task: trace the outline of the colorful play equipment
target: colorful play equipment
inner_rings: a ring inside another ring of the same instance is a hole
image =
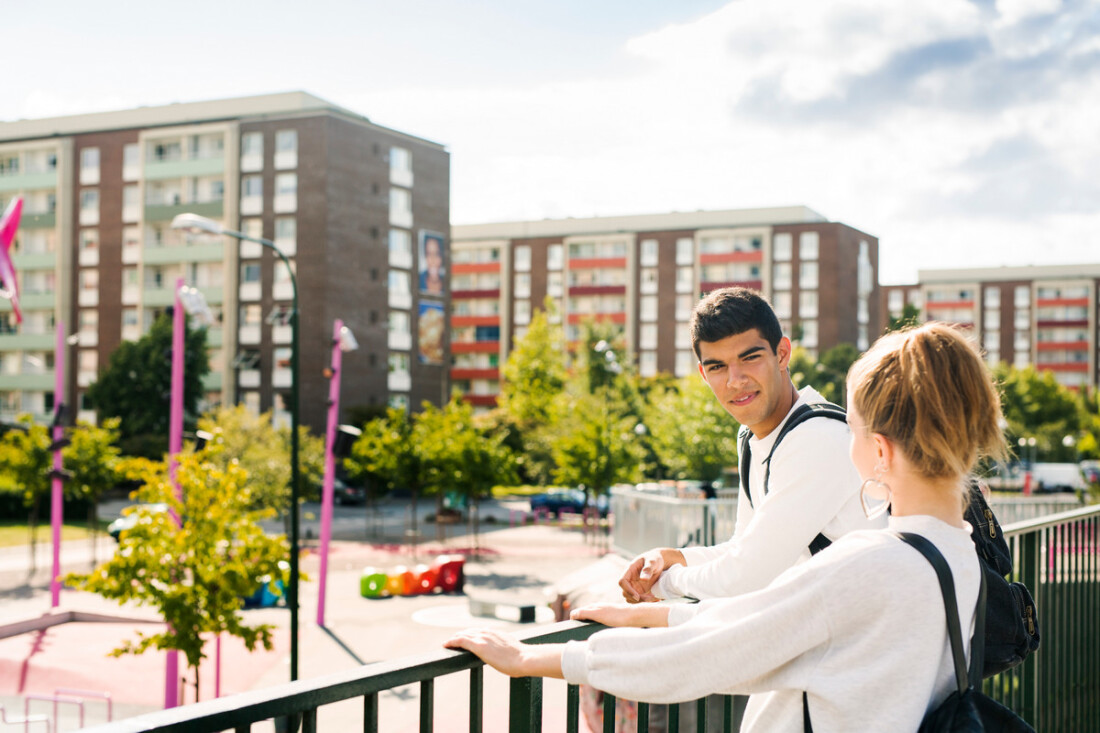
[[[460,555],[439,555],[431,565],[419,564],[412,568],[404,565],[397,566],[386,572],[373,567],[365,568],[360,579],[360,595],[366,598],[382,598],[394,596],[408,596],[435,593],[456,593],[462,591],[464,582],[463,570],[465,557]]]

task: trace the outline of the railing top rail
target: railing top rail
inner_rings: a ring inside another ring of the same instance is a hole
[[[1002,528],[1006,537],[1024,534],[1093,516],[1100,516],[1100,504],[1098,504],[1028,520],[1013,523]]]
[[[243,724],[299,713],[308,709],[482,666],[482,662],[470,652],[441,649],[434,652],[366,665],[351,670],[247,692],[138,716],[86,729],[87,733],[125,733],[209,731],[231,729]],[[553,643],[586,638],[604,627],[596,623],[565,621],[518,633],[516,638],[529,643]]]

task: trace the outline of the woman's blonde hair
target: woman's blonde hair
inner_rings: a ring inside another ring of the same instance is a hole
[[[1001,424],[1002,418],[1000,399],[989,370],[974,344],[957,329],[942,323],[932,322],[921,326],[885,335],[854,363],[848,374],[849,399],[871,432],[884,435],[895,443],[917,471],[929,478],[940,479],[967,476],[981,457],[1003,458],[1007,452]]]

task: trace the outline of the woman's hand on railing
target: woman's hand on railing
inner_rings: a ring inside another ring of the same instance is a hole
[[[629,604],[597,603],[574,609],[569,616],[573,620],[594,621],[611,627],[663,627],[668,625],[668,618],[669,608],[664,604]]]
[[[524,644],[513,638],[485,629],[468,629],[457,634],[444,643],[444,647],[452,649],[463,649],[473,653],[493,668],[511,677],[541,677],[562,678],[561,664],[562,644],[544,644],[534,645]]]

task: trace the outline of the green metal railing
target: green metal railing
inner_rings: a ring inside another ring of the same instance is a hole
[[[1086,508],[1004,527],[1016,562],[1013,579],[1023,581],[1034,594],[1040,613],[1042,647],[1020,666],[985,682],[986,692],[1013,708],[1043,733],[1100,730],[1100,550],[1100,506]],[[132,718],[90,729],[94,733],[250,731],[252,723],[273,719],[285,719],[288,730],[317,731],[317,710],[323,706],[355,698],[363,700],[363,731],[385,730],[379,727],[379,693],[413,683],[420,683],[420,731],[433,731],[435,679],[451,674],[469,672],[469,731],[480,733],[484,723],[484,665],[472,654],[444,651],[369,665],[343,673],[286,684]],[[665,716],[668,731],[681,730],[681,710],[688,710],[696,731],[734,730],[737,699],[724,696],[678,706],[637,705],[638,731],[647,731],[655,709]],[[542,730],[543,681],[540,677],[510,680],[509,731],[523,733]],[[562,622],[519,635],[527,643],[553,643],[585,638],[605,627],[595,624]],[[566,731],[579,731],[580,708],[578,687],[566,687]],[[603,696],[603,730],[609,733],[615,729],[615,698]]]

